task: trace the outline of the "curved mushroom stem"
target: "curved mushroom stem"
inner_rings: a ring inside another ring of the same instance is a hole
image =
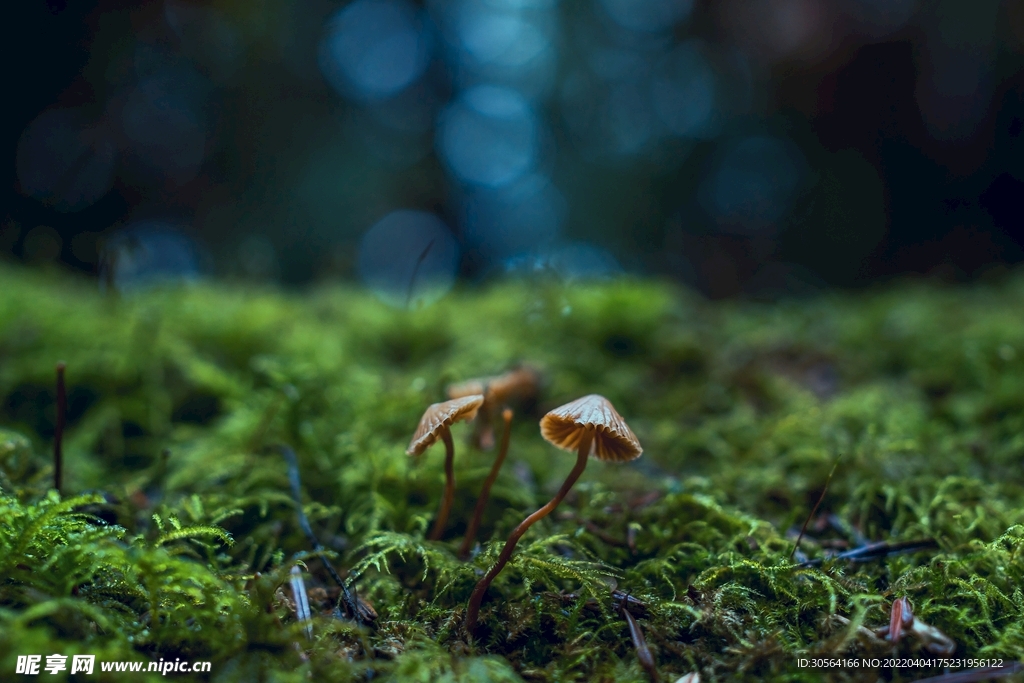
[[[444,530],[454,497],[454,472],[453,468],[454,450],[454,445],[449,429],[445,428],[441,435],[446,447],[445,472],[446,481],[441,503],[435,523],[427,540],[439,540]]]
[[[468,556],[477,532],[489,496],[490,490],[497,477],[507,453],[510,439],[510,428],[513,412],[509,409],[505,409],[502,414],[504,425],[504,430],[499,452],[484,483],[471,520],[464,539],[459,551],[459,557],[463,559]]]
[[[480,605],[488,587],[510,559],[519,540],[532,525],[552,512],[564,498],[585,469],[593,441],[593,434],[586,434],[580,440],[577,453],[577,462],[560,489],[548,503],[526,518],[512,531],[495,564],[477,584],[470,598],[467,608],[466,625],[467,631],[471,636],[476,628]]]

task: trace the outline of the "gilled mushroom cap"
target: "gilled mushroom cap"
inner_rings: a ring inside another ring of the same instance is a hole
[[[473,419],[484,401],[484,396],[478,394],[458,398],[429,406],[423,415],[406,453],[410,455],[420,455],[435,442],[441,436],[442,431],[457,421]]]
[[[540,422],[541,435],[548,441],[563,450],[576,451],[583,435],[588,432],[593,435],[592,455],[600,460],[623,462],[638,458],[642,453],[642,447],[634,434],[621,416],[607,399],[599,395],[592,394],[566,404],[547,413]]]

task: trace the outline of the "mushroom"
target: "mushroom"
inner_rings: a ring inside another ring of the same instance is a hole
[[[497,477],[507,453],[510,439],[510,430],[513,413],[511,409],[506,408],[503,412],[504,429],[499,452],[484,483],[471,520],[464,539],[459,551],[459,557],[463,558],[467,557],[476,535],[489,495],[490,490]]]
[[[445,473],[446,479],[444,491],[436,520],[428,540],[438,540],[444,529],[454,496],[454,474],[453,469],[454,447],[450,432],[450,426],[459,420],[472,420],[484,401],[484,395],[471,395],[429,406],[423,415],[407,450],[407,454],[419,456],[440,438],[444,441],[446,448]]]
[[[512,531],[495,564],[475,587],[467,607],[466,627],[470,635],[475,630],[480,606],[486,590],[511,557],[519,540],[532,525],[552,512],[564,498],[584,470],[590,455],[604,461],[625,462],[638,458],[642,453],[641,445],[624,420],[607,399],[599,395],[592,394],[566,404],[547,413],[540,422],[541,435],[549,442],[562,450],[577,451],[577,462],[557,493],[548,503],[526,518]]]
[[[477,447],[487,451],[494,446],[494,435],[492,425],[492,419],[497,409],[516,399],[528,399],[536,395],[540,381],[540,373],[535,369],[526,365],[522,365],[499,376],[474,379],[450,385],[447,391],[449,398],[454,399],[470,395],[483,394],[486,399],[481,407],[474,436]]]

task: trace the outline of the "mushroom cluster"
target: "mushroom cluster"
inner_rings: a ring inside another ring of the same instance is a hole
[[[607,462],[628,462],[641,456],[642,448],[637,438],[609,400],[597,394],[590,394],[549,411],[540,421],[540,431],[544,439],[558,448],[576,453],[576,462],[560,489],[549,502],[528,516],[513,529],[495,563],[474,588],[467,607],[466,628],[470,636],[475,630],[482,601],[489,586],[511,558],[519,541],[531,526],[554,511],[582,474],[590,457]],[[407,450],[407,454],[419,456],[440,438],[446,445],[445,487],[437,517],[428,540],[438,540],[444,531],[454,495],[454,446],[449,427],[457,421],[474,419],[480,413],[477,436],[483,434],[482,444],[493,443],[488,413],[514,395],[537,391],[538,377],[535,371],[521,368],[505,375],[484,380],[473,380],[449,387],[451,400],[431,405],[424,414]],[[474,540],[490,491],[508,451],[513,413],[506,407],[502,413],[504,428],[500,450],[485,481],[459,552],[463,559],[467,556]]]

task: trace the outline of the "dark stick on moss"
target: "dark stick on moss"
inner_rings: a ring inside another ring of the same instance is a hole
[[[876,542],[840,553],[827,558],[817,558],[799,563],[794,566],[799,568],[820,566],[826,559],[835,560],[844,560],[854,562],[865,562],[886,557],[893,555],[909,553],[939,547],[935,539],[920,539],[916,540],[893,543],[885,542]]]
[[[508,450],[510,439],[510,430],[513,411],[506,408],[503,412],[504,430],[498,455],[495,459],[491,469],[482,487],[481,493],[475,507],[474,513],[459,551],[459,557],[465,559],[468,555],[476,536],[482,516],[488,500],[490,491],[500,471]]]
[[[66,363],[58,362],[56,366],[56,423],[54,437],[54,486],[58,494],[62,493],[63,463],[62,445],[63,433],[66,425],[67,405],[65,378]]]
[[[629,628],[631,638],[637,653],[638,659],[643,667],[648,673],[651,679],[655,683],[660,681],[655,662],[647,643],[641,628],[632,615],[626,608],[626,602],[622,600],[619,604],[619,612],[626,621]]]
[[[296,454],[290,447],[282,445],[279,448],[287,463],[291,494],[295,504],[300,527],[316,552],[322,552],[323,548],[313,531],[303,508],[301,500],[301,485],[300,472]],[[362,607],[354,590],[350,590],[337,571],[327,558],[322,555],[319,558],[333,579],[339,586],[342,592],[342,596],[350,615],[361,625],[364,621],[365,611]]]
[[[801,529],[795,543],[789,559],[792,560],[806,531],[808,525],[821,504],[827,492],[829,485],[842,456],[837,457],[827,478],[822,491],[816,503],[802,525]]]

